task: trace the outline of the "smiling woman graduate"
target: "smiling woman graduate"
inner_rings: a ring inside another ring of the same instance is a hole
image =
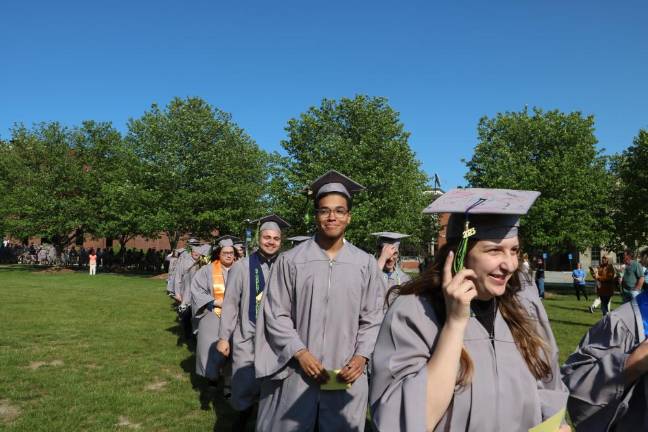
[[[447,243],[438,254],[438,261],[417,280],[393,289],[394,299],[382,324],[374,352],[370,401],[374,426],[381,431],[477,431],[482,432],[525,431],[562,412],[568,395],[560,379],[557,348],[545,311],[534,289],[522,285],[517,273],[519,248],[518,229],[520,216],[526,214],[539,192],[486,189],[456,189],[442,196],[426,209],[425,213],[451,213],[446,230]],[[560,432],[570,428],[563,423]]]

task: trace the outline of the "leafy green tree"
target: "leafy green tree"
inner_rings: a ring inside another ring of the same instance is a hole
[[[429,217],[426,225],[420,211],[428,204],[424,192],[427,187],[427,178],[408,143],[409,133],[405,131],[397,112],[392,109],[385,98],[379,97],[357,96],[352,99],[343,97],[340,101],[324,99],[319,107],[312,107],[295,119],[290,120],[286,128],[288,138],[281,142],[287,157],[276,157],[272,166],[271,204],[274,210],[292,223],[294,233],[313,232],[313,203],[300,192],[315,179],[330,169],[334,169],[352,178],[368,188],[354,199],[352,222],[347,232],[347,237],[356,244],[367,249],[372,249],[376,239],[369,234],[375,231],[399,231],[415,235],[413,242],[420,241],[423,231],[429,228]]]
[[[648,130],[642,129],[634,139],[633,144],[629,147],[614,161],[614,171],[618,177],[618,191],[615,195],[618,212],[614,213],[619,238],[622,242],[631,247],[648,244],[648,202],[646,198],[648,194]]]
[[[139,161],[133,152],[126,147],[120,133],[109,124],[86,121],[81,128],[74,130],[71,135],[73,145],[85,164],[86,182],[91,185],[93,209],[94,216],[86,224],[86,232],[98,237],[114,238],[118,240],[123,251],[128,241],[139,235],[155,238],[160,230],[152,223],[155,205],[151,192],[147,191],[141,177]]]
[[[140,165],[140,180],[149,195],[147,200],[153,208],[147,218],[151,225],[166,233],[174,248],[181,235],[188,233],[207,238],[215,228],[222,233],[240,233],[244,219],[260,215],[266,210],[263,193],[267,182],[269,156],[239,127],[233,122],[230,115],[211,106],[201,99],[192,97],[185,99],[175,98],[163,109],[155,104],[139,118],[129,121],[125,145],[135,153]]]
[[[92,199],[92,186],[87,165],[81,156],[81,151],[72,145],[70,131],[57,123],[43,123],[35,126],[30,130],[21,125],[16,126],[12,131],[12,137],[5,151],[6,180],[9,191],[4,200],[6,209],[5,228],[11,235],[17,238],[36,236],[46,237],[54,244],[59,252],[76,239],[78,233],[88,227],[96,206]]]
[[[494,118],[483,117],[478,124],[478,142],[471,160],[465,162],[468,168],[466,178],[472,187],[484,187],[536,190],[542,193],[527,217],[523,218],[521,230],[525,247],[540,249],[556,253],[576,249],[581,251],[589,246],[609,244],[613,237],[614,227],[611,215],[613,207],[613,180],[608,168],[608,160],[596,147],[597,141],[594,135],[594,118],[590,116],[584,117],[580,112],[564,113],[556,110],[544,112],[535,107],[531,113],[527,110],[497,114]]]

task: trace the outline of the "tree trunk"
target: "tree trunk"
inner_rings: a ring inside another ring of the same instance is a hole
[[[167,231],[166,233],[169,240],[171,251],[174,251],[177,247],[180,237],[180,233],[177,231]]]

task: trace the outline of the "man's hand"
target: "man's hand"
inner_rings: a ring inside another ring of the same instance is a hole
[[[562,424],[564,425],[561,425],[558,432],[572,432],[572,430],[570,426],[566,424]]]
[[[217,343],[216,348],[217,351],[225,357],[228,357],[230,353],[230,345],[228,341],[220,339]]]
[[[320,362],[306,349],[302,349],[294,355],[304,373],[309,377],[314,380],[322,384],[328,382],[329,376],[327,372]]]
[[[384,267],[386,263],[398,250],[393,244],[384,244],[382,248],[380,256],[377,261],[378,261],[378,267],[382,270]]]
[[[365,357],[358,355],[354,355],[351,359],[341,370],[337,377],[339,382],[344,382],[350,384],[357,380],[362,374],[367,361]]]

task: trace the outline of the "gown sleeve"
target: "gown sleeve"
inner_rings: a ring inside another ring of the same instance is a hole
[[[624,397],[626,386],[623,373],[626,360],[630,355],[635,344],[635,337],[624,321],[618,317],[616,312],[607,315],[590,329],[581,341],[576,351],[569,356],[562,368],[563,379],[570,391],[568,410],[572,420],[576,426],[604,410],[609,414],[602,416],[611,418]],[[625,304],[619,309],[630,310]]]
[[[229,341],[232,336],[238,320],[243,287],[243,274],[246,269],[242,262],[237,262],[230,270],[227,278],[225,292],[221,312],[221,322],[219,332],[219,339]]]
[[[368,268],[368,278],[367,289],[363,292],[362,301],[359,319],[359,325],[355,351],[355,355],[361,355],[369,360],[374,349],[381,322],[383,317],[383,298],[386,291],[386,284],[374,258],[370,258]]]
[[[431,356],[430,352],[439,332],[438,322],[430,304],[424,304],[425,300],[413,295],[399,296],[389,309],[382,324],[374,351],[370,393],[370,405],[374,427],[379,431],[425,431],[426,427],[427,362]]]

